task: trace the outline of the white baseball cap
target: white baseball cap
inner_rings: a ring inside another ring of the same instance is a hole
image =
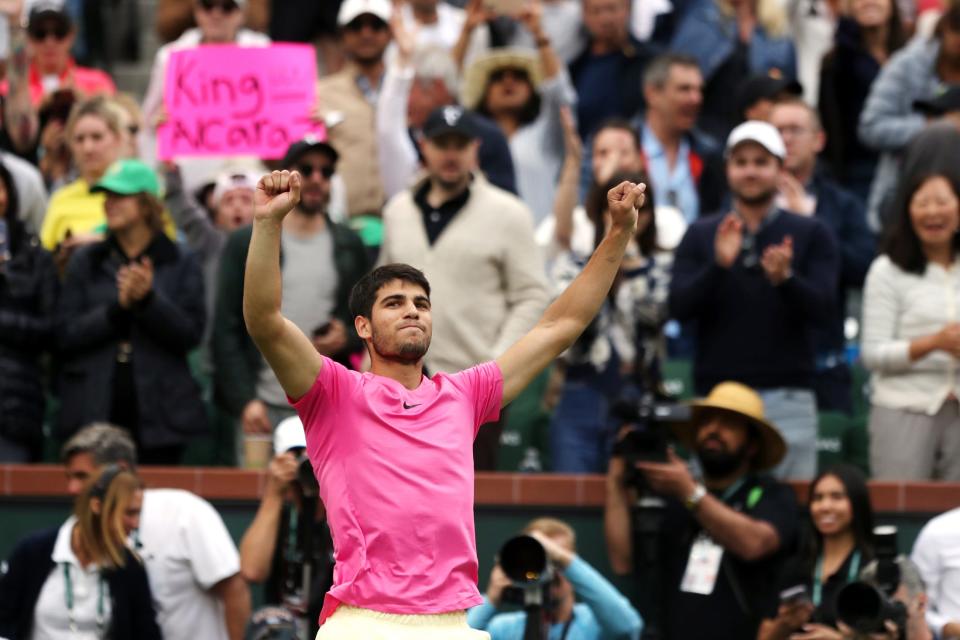
[[[305,432],[301,419],[297,416],[292,416],[281,421],[278,425],[274,432],[274,454],[284,453],[294,448],[306,448]]]
[[[728,137],[726,145],[726,151],[727,155],[736,147],[745,142],[753,142],[759,144],[767,151],[782,161],[786,156],[786,149],[782,138],[779,132],[771,123],[754,120],[745,122],[734,128]]]
[[[338,14],[337,23],[340,27],[348,24],[361,15],[369,13],[388,23],[392,15],[392,4],[387,0],[345,0],[341,6]]]
[[[239,189],[243,189],[255,192],[256,190],[260,174],[244,170],[237,171],[226,171],[219,174],[216,180],[212,198],[215,204],[219,204],[220,200],[229,192]]]

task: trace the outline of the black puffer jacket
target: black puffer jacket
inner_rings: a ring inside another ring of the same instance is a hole
[[[40,245],[36,238],[29,236],[17,221],[11,220],[9,232],[11,243],[11,259],[0,268],[0,436],[35,449],[42,443],[42,425],[44,413],[44,389],[40,358],[42,353],[52,348],[54,343],[54,314],[57,296],[58,282],[52,258]]]
[[[79,249],[69,262],[57,308],[57,331],[62,360],[58,385],[61,402],[59,426],[61,436],[66,437],[90,422],[108,420],[111,412],[114,376],[119,342],[129,340],[133,347],[132,366],[139,417],[139,435],[142,446],[149,448],[184,444],[208,427],[199,387],[188,368],[187,354],[201,342],[205,319],[204,283],[200,265],[194,256],[176,245],[162,234],[158,234],[146,251],[154,265],[152,294],[128,312],[119,307],[116,281],[118,269],[128,261],[112,238]]]

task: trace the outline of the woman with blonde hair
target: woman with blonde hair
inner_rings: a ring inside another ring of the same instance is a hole
[[[783,4],[777,0],[693,0],[679,22],[670,46],[673,52],[690,55],[697,60],[704,78],[703,105],[700,115],[700,126],[720,141],[725,140],[730,130],[740,122],[737,89],[743,78],[756,75],[771,75],[789,80],[796,80],[796,53],[789,31],[787,17]]]
[[[133,473],[111,464],[97,476],[77,499],[74,513],[61,527],[34,534],[20,542],[9,557],[7,571],[0,580],[0,636],[9,640],[50,640],[68,638],[127,640],[158,640],[161,636],[155,617],[147,575],[140,560],[127,545],[128,537],[138,525],[143,496],[143,484]]]
[[[62,244],[65,249],[98,239],[99,227],[104,223],[104,194],[92,192],[92,187],[101,179],[107,170],[123,153],[126,134],[121,109],[107,98],[100,96],[75,104],[66,123],[65,133],[72,156],[77,178],[53,192],[40,233],[42,245],[52,251]]]

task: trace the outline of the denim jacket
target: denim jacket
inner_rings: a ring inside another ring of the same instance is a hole
[[[707,82],[734,50],[737,36],[737,25],[734,17],[724,15],[715,0],[693,0],[677,29],[671,43],[672,50],[690,55],[696,59]],[[796,55],[792,41],[786,37],[771,37],[757,24],[749,45],[749,67],[752,74],[765,74],[776,67],[785,78],[796,78]]]

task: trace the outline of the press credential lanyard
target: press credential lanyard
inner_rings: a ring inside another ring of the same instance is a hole
[[[62,563],[62,567],[65,584],[65,601],[68,613],[68,618],[70,631],[75,634],[79,631],[73,611],[74,603],[74,597],[70,566],[70,563]],[[99,638],[103,636],[103,632],[105,619],[104,612],[104,595],[105,589],[102,574],[98,576],[98,593],[96,623]]]
[[[818,558],[816,565],[813,585],[812,602],[816,608],[820,606],[822,599],[823,555],[821,554]],[[847,578],[847,583],[854,582],[859,574],[859,569],[861,561],[861,555],[859,550],[853,552]]]

